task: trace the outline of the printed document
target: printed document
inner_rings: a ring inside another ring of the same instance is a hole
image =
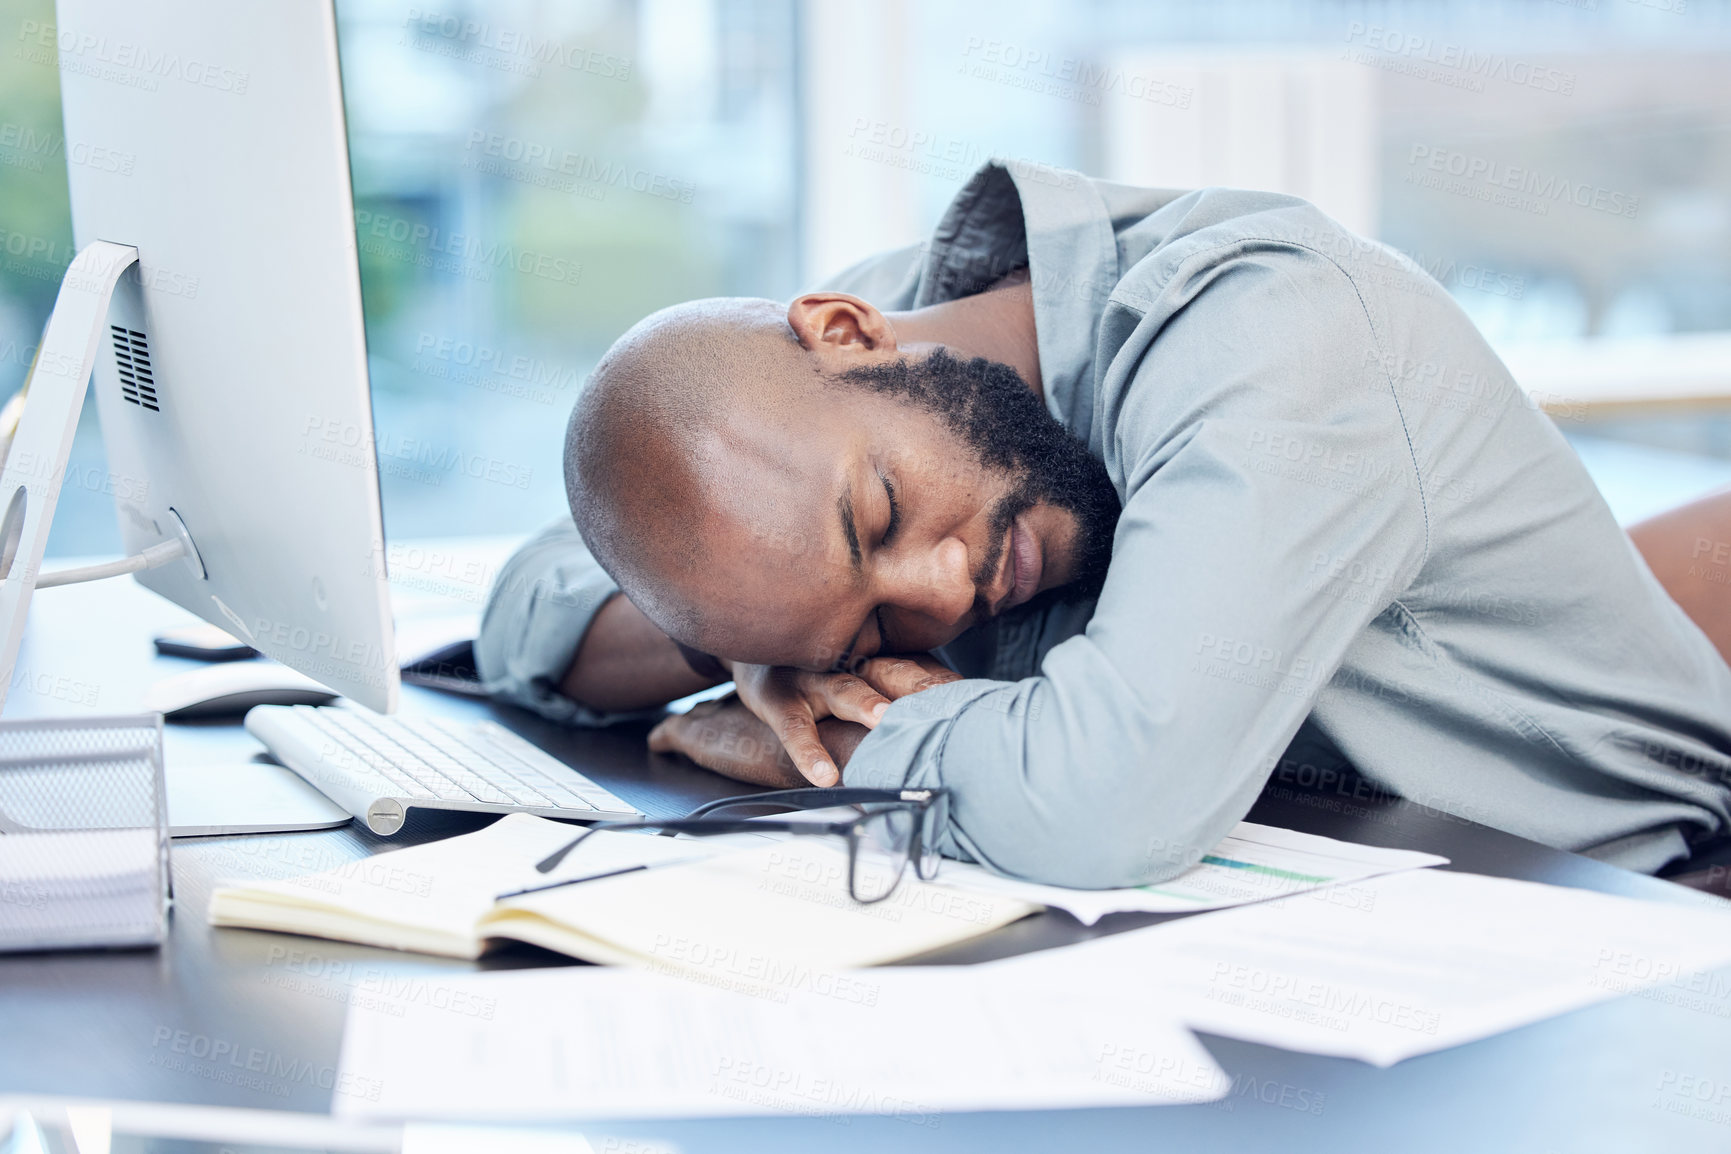
[[[1625,993],[1658,989],[1667,997],[1718,997],[1720,1014],[1731,1013],[1725,980],[1710,972],[1731,962],[1731,909],[1723,902],[1670,904],[1458,872],[1419,870],[1207,914],[989,964],[1043,975],[1047,983],[1158,991],[1179,1018],[1198,1030],[1303,1052],[1357,1058],[1381,1066],[1496,1034]]]

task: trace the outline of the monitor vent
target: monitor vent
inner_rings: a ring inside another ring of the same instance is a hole
[[[160,411],[146,336],[142,332],[111,324],[116,363],[122,395],[125,400],[154,412]]]

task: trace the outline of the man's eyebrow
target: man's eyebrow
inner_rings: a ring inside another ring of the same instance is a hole
[[[863,557],[856,525],[850,491],[844,491],[838,499],[837,506],[842,528],[849,547],[852,565],[856,575],[862,571]]]

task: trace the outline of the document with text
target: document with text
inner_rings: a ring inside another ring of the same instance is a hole
[[[1333,901],[1327,889],[1174,921],[1063,948],[989,963],[989,968],[1017,968],[1055,985],[1083,983],[1102,988],[1158,990],[1177,1017],[1198,1030],[1303,1052],[1357,1058],[1380,1066],[1476,1040],[1627,993],[1697,1004],[1721,1016],[1731,1016],[1731,981],[1711,971],[1731,964],[1731,907],[1715,899],[1673,904],[1443,870],[1421,870],[1355,883],[1356,901]]]
[[[1194,866],[1162,883],[1119,889],[1079,890],[1005,878],[970,863],[946,862],[938,880],[942,884],[1008,896],[1068,911],[1084,924],[1091,925],[1107,914],[1122,912],[1193,912],[1246,904],[1309,890],[1319,890],[1394,872],[1447,864],[1448,858],[1433,854],[1369,846],[1243,821]],[[1333,898],[1348,902],[1356,899],[1351,891],[1334,891]]]

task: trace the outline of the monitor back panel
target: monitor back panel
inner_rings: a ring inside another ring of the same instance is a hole
[[[139,575],[140,582],[288,665],[377,710],[394,709],[397,690],[343,106],[332,5],[326,0],[253,0],[232,4],[169,0],[60,0],[53,37],[59,53],[72,216],[77,246],[99,239],[137,247],[141,262],[121,283],[95,374],[95,388],[123,538],[129,552],[174,536],[183,522],[203,564],[174,564]]]

